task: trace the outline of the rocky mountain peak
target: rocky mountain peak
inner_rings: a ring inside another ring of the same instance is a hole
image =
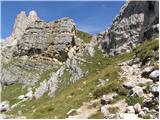
[[[20,39],[22,36],[25,30],[31,23],[37,21],[35,20],[40,20],[39,17],[38,17],[36,12],[34,11],[29,12],[29,14],[27,17],[26,14],[24,11],[21,11],[17,16],[15,20],[15,25],[14,23],[13,31],[11,36],[15,39]]]
[[[37,14],[36,11],[33,10],[29,12],[28,18],[29,20],[34,22],[35,21],[40,19]]]

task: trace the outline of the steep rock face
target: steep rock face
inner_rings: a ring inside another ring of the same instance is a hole
[[[60,19],[54,22],[49,22],[49,23],[39,20],[40,21],[36,21],[28,26],[25,31],[22,37],[22,39],[18,40],[17,45],[17,49],[19,49],[15,52],[15,56],[18,55],[20,56],[27,55],[41,54],[41,52],[43,56],[52,57],[56,58],[62,61],[64,61],[66,60],[68,56],[67,55],[69,49],[75,45],[74,33],[75,27],[74,21],[68,18],[62,18],[64,19]]]
[[[155,1],[138,1],[140,2],[132,1],[127,1],[124,5],[120,11],[119,15],[117,16],[113,22],[113,23],[110,28],[106,30],[107,31],[103,33],[101,37],[102,42],[101,46],[103,51],[108,53],[110,55],[114,55],[131,51],[135,46],[140,43],[147,39],[158,36],[158,32],[159,14],[158,7],[159,9],[159,3]]]
[[[24,11],[21,11],[17,16],[15,20],[15,25],[14,23],[13,31],[11,35],[12,36],[10,36],[3,41],[2,40],[1,47],[2,53],[1,51],[2,58],[2,62],[6,63],[12,58],[14,51],[18,50],[17,49],[17,41],[20,40],[21,40],[21,38],[23,35],[26,29],[30,24],[36,22],[34,21],[40,20],[39,17],[38,17],[36,12],[34,11],[29,12],[29,14],[27,17],[26,14]]]

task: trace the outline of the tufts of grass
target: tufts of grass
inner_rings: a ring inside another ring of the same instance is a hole
[[[59,79],[58,84],[59,88],[58,88],[57,92],[62,91],[64,89],[70,84],[70,78],[71,76],[68,70],[67,71],[65,68],[64,73]],[[57,93],[57,94],[58,94],[59,93]]]
[[[89,117],[89,119],[104,119],[104,116],[102,112],[98,111],[97,113],[92,115],[92,116]]]
[[[143,98],[136,96],[130,96],[126,98],[126,103],[127,101],[128,105],[132,105],[132,106],[136,104],[137,103],[142,104],[143,100]]]
[[[19,95],[22,95],[26,93],[26,89],[22,88],[22,85],[19,83],[15,83],[15,84],[7,86],[2,86],[1,99],[2,101],[6,100],[10,102],[11,105],[19,101],[17,98]]]
[[[83,103],[83,102],[87,102],[95,98],[95,97],[99,97],[103,94],[104,94],[115,91],[120,95],[113,99],[118,100],[126,98],[127,103],[130,105],[135,105],[133,104],[139,103],[141,104],[143,98],[133,97],[126,97],[128,91],[121,86],[121,82],[118,75],[119,68],[118,64],[127,60],[131,59],[135,53],[140,56],[142,60],[146,58],[145,54],[150,54],[151,46],[156,49],[157,43],[158,42],[152,41],[150,42],[152,43],[143,43],[145,44],[140,46],[131,53],[129,53],[112,57],[104,57],[100,51],[98,50],[98,46],[95,47],[96,53],[95,51],[95,56],[92,58],[86,55],[85,58],[88,62],[83,64],[82,66],[81,66],[84,71],[89,71],[88,75],[82,78],[78,81],[69,85],[69,86],[64,89],[60,90],[56,95],[55,97],[50,98],[46,95],[39,99],[40,100],[35,100],[25,101],[25,107],[21,106],[19,106],[15,107],[12,111],[8,112],[8,114],[17,114],[20,109],[22,111],[22,115],[26,116],[28,118],[55,118],[55,116],[58,118],[66,118],[67,116],[67,112],[71,109],[75,109],[80,107]],[[99,79],[105,79],[108,78],[109,80],[104,87],[100,88],[96,88],[99,83]],[[67,77],[69,77],[69,75],[66,71],[63,77],[62,75],[62,81],[60,82],[64,83],[67,82]],[[100,112],[96,112],[98,113],[92,116],[90,117],[92,118],[103,118],[103,116]],[[79,32],[79,36],[83,39],[84,36],[83,33]],[[89,42],[90,37],[86,37],[85,42]],[[114,108],[111,111],[115,112]],[[144,50],[147,49],[149,50]]]
[[[116,114],[117,111],[118,113],[119,108],[117,107],[109,107],[108,109],[111,114]]]
[[[90,72],[88,75],[82,78],[78,81],[69,85],[68,87],[56,93],[55,97],[49,98],[48,99],[47,95],[43,97],[38,100],[33,100],[27,101],[23,104],[27,105],[24,107],[18,106],[15,108],[10,112],[7,114],[15,114],[17,113],[19,109],[21,109],[24,116],[27,116],[27,118],[54,118],[55,116],[58,118],[66,118],[67,116],[67,112],[71,109],[77,108],[81,106],[83,102],[87,102],[95,98],[92,94],[96,87],[99,83],[99,79],[106,78],[110,79],[109,86],[112,86],[116,84],[118,77],[118,67],[116,67],[118,63],[124,61],[128,59],[130,59],[130,55],[122,56],[115,56],[117,57],[111,59],[109,58],[105,58],[100,54],[95,54],[95,60],[93,57],[92,59],[88,58],[90,61],[90,63],[86,63],[87,65],[86,70],[89,70]],[[105,64],[97,64],[100,63],[102,62]],[[65,78],[67,76],[68,76],[66,72]],[[36,108],[36,112],[32,112],[35,110]],[[47,108],[47,111],[43,110]]]
[[[154,50],[155,51],[159,49],[159,40],[155,39],[156,40],[148,40],[144,42],[144,43],[140,45],[132,51],[137,55],[137,58],[138,56],[141,60],[143,65],[144,63],[145,65],[145,61],[146,62],[148,58],[153,58],[153,63],[155,61],[154,58],[152,51]]]
[[[83,40],[85,43],[89,43],[91,41],[92,37],[93,36],[85,32],[78,30],[76,30],[76,36]]]

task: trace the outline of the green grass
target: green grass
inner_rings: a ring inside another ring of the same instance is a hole
[[[101,52],[97,49],[97,45],[95,48],[96,49],[95,56],[92,58],[86,55],[85,58],[88,62],[83,64],[81,66],[84,71],[89,71],[89,74],[78,81],[69,85],[66,89],[62,89],[57,93],[56,93],[55,97],[49,98],[47,94],[38,100],[33,100],[27,101],[23,104],[27,105],[25,107],[19,106],[15,107],[12,111],[8,112],[8,114],[16,114],[20,110],[22,111],[22,115],[26,116],[28,118],[54,118],[55,116],[59,118],[65,118],[67,117],[66,113],[71,109],[75,109],[80,107],[81,106],[83,102],[87,102],[100,96],[104,93],[106,94],[107,93],[115,91],[119,94],[114,100],[115,103],[118,100],[126,98],[126,94],[129,92],[121,86],[121,82],[118,75],[119,68],[118,64],[124,61],[131,59],[135,53],[140,54],[140,50],[143,48],[148,49],[145,44],[144,42],[145,47],[141,46],[140,46],[131,53],[120,55],[113,57],[104,57]],[[129,105],[133,105],[137,103],[137,102],[141,103],[143,99],[134,97],[128,97],[126,100]],[[109,80],[104,87],[100,88],[96,88],[99,83],[99,79],[105,79],[108,78]],[[66,71],[62,78],[61,77],[62,82],[66,82],[67,78],[69,75]],[[92,116],[91,118],[102,118],[101,113],[98,112],[98,113]],[[153,47],[156,44],[154,43]],[[150,42],[153,44],[151,40]]]
[[[116,114],[117,111],[118,113],[119,108],[117,107],[109,107],[108,110],[111,114]]]
[[[130,96],[126,98],[126,103],[127,101],[128,105],[132,105],[132,106],[136,104],[137,103],[142,104],[143,100],[143,98],[136,96]]]
[[[66,87],[70,84],[72,83],[69,81],[71,76],[68,70],[67,71],[65,68],[64,73],[59,79],[58,83],[59,89],[56,91],[58,92],[62,90],[66,89]]]
[[[89,119],[104,119],[104,116],[102,112],[98,111],[97,113],[92,115],[92,116],[89,117]]]
[[[1,99],[2,101],[6,100],[10,102],[11,105],[19,101],[17,98],[19,95],[24,95],[26,93],[26,89],[22,89],[22,85],[19,83],[15,83],[15,84],[7,86],[2,86]]]
[[[154,59],[152,51],[155,50],[159,49],[159,40],[155,39],[156,40],[148,40],[146,41],[135,49],[133,50],[134,52],[137,56],[138,57],[141,59],[143,65],[144,63],[145,65],[146,60],[149,58],[153,58],[153,62],[156,60]]]
[[[49,98],[48,99],[47,95],[43,97],[39,100],[35,100],[27,101],[25,103],[26,107],[17,106],[15,109],[8,113],[9,114],[16,114],[20,108],[20,110],[22,110],[23,115],[28,117],[26,118],[53,118],[56,116],[59,118],[65,118],[67,117],[66,113],[71,109],[77,108],[81,106],[83,102],[86,102],[91,100],[95,98],[92,96],[93,92],[98,84],[99,84],[99,80],[97,79],[108,78],[112,81],[116,81],[118,77],[118,67],[116,67],[118,63],[126,60],[131,58],[132,56],[133,55],[129,54],[118,56],[111,58],[107,58],[103,57],[101,53],[98,50],[94,58],[90,59],[91,58],[88,58],[91,63],[85,63],[87,67],[84,68],[89,71],[91,72],[89,74],[78,81],[69,85],[67,88],[58,92],[55,97]],[[67,76],[68,76],[67,72],[66,75],[64,74],[63,78]],[[34,109],[36,109],[36,112],[33,112]],[[97,63],[102,63],[100,64]]]
[[[93,36],[85,32],[78,30],[76,30],[76,36],[83,40],[85,43],[89,43],[91,41],[92,37]]]

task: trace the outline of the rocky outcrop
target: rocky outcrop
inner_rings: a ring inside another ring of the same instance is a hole
[[[158,37],[159,29],[158,31],[159,15],[158,7],[159,7],[158,1],[138,1],[140,2],[134,1],[127,1],[121,9],[119,14],[114,20],[110,28],[108,28],[103,34],[102,32],[102,37],[99,35],[101,39],[101,45],[102,51],[109,54],[110,55],[115,55],[127,52],[129,52],[134,48],[140,43],[147,39]]]
[[[75,24],[72,19],[67,18],[63,18],[56,21],[47,23],[47,22],[40,20],[38,20],[28,26],[25,31],[22,37],[17,43],[17,49],[14,54],[15,54],[15,56],[19,55],[20,56],[26,55],[30,56],[36,54],[42,54],[43,56],[55,58],[61,61],[65,61],[68,57],[67,52],[68,54],[69,49],[75,45],[75,40],[74,36]]]
[[[24,33],[26,29],[31,23],[36,21],[39,20],[39,17],[38,17],[36,12],[34,11],[29,12],[29,14],[27,17],[26,14],[24,11],[22,11],[17,15],[13,29],[12,35],[11,36],[15,39],[20,39]]]
[[[39,17],[38,17],[36,12],[34,11],[29,12],[29,14],[27,17],[26,14],[24,11],[21,11],[17,16],[15,20],[15,25],[14,23],[13,31],[11,35],[12,36],[10,36],[3,41],[2,40],[1,47],[2,53],[1,51],[2,59],[3,63],[7,63],[11,58],[12,60],[13,54],[17,49],[17,41],[20,40],[21,40],[21,38],[23,35],[26,29],[30,24],[36,22],[34,21],[40,20]]]

